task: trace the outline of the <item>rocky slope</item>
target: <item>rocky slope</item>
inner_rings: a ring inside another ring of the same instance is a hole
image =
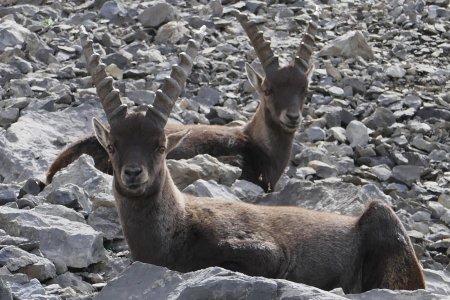
[[[13,0],[0,2],[0,91],[0,299],[111,299],[120,295],[142,299],[258,298],[263,299],[442,299],[450,297],[450,156],[449,152],[450,104],[449,62],[450,14],[449,0],[347,1],[322,0],[252,1],[166,1],[94,0],[88,1]],[[296,136],[291,162],[273,194],[263,194],[260,188],[248,182],[237,180],[241,170],[220,163],[206,155],[183,161],[168,161],[178,185],[186,191],[197,195],[218,196],[268,205],[287,204],[357,215],[370,199],[378,198],[392,205],[408,231],[426,273],[428,290],[411,292],[374,290],[360,295],[344,295],[338,288],[331,293],[281,280],[254,278],[215,267],[181,275],[163,268],[137,263],[128,268],[131,263],[110,192],[111,177],[95,170],[90,157],[84,156],[55,176],[53,183],[45,188],[41,182],[47,167],[64,145],[91,131],[91,118],[104,116],[86,72],[78,41],[79,25],[84,25],[92,32],[116,85],[129,105],[149,104],[153,101],[154,93],[194,30],[206,24],[208,33],[183,96],[172,113],[171,122],[224,124],[249,120],[258,105],[258,99],[245,77],[244,63],[259,64],[241,27],[229,12],[233,9],[247,12],[259,25],[284,63],[291,58],[317,4],[321,9],[315,66],[303,123]],[[139,278],[145,287],[135,285]]]

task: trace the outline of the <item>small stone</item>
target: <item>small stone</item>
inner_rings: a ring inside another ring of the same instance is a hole
[[[431,214],[429,212],[423,211],[418,211],[411,216],[414,221],[419,222],[427,222],[431,220]]]
[[[19,113],[20,113],[18,108],[7,108],[5,109],[1,109],[0,112],[0,126],[5,127],[10,125],[15,122],[19,119]]]
[[[323,129],[319,127],[314,126],[306,129],[305,132],[307,136],[309,142],[314,142],[324,140],[326,135],[324,130]]]
[[[264,190],[259,186],[251,182],[249,182],[245,180],[236,180],[231,187],[232,190],[234,194],[238,196],[241,200],[248,200],[264,193]]]
[[[191,159],[167,160],[167,164],[174,182],[180,189],[183,189],[192,183],[199,179],[209,180],[210,179],[214,180],[220,184],[231,186],[234,181],[241,176],[241,169],[227,164],[221,163],[218,159],[207,154],[198,155]]]
[[[406,70],[402,67],[399,65],[391,65],[393,66],[389,66],[386,70],[386,74],[391,77],[396,78],[401,78],[405,76],[406,72]]]
[[[0,206],[10,202],[15,202],[17,199],[17,192],[15,187],[13,186],[4,185],[0,184]]]
[[[343,89],[339,87],[335,86],[333,86],[328,88],[328,91],[332,96],[341,97],[345,96],[345,93]]]
[[[222,17],[223,12],[223,8],[222,4],[220,0],[212,0],[211,2],[210,0],[210,5],[209,5],[213,16],[216,17]]]
[[[117,208],[113,206],[111,207],[101,206],[94,209],[89,215],[88,220],[88,224],[93,227],[93,229],[103,233],[103,237],[108,240],[115,240],[124,238],[121,225],[120,225],[118,213]]]
[[[363,123],[368,127],[375,130],[379,128],[386,128],[395,123],[396,119],[394,115],[389,109],[382,107],[378,107],[374,113],[370,116],[363,120]]]
[[[410,165],[402,165],[398,166],[395,166],[392,171],[393,172],[393,176],[395,179],[408,185],[410,185],[416,181],[419,180],[424,170],[424,167],[420,166]]]
[[[310,147],[303,149],[301,152],[296,155],[295,154],[294,162],[296,165],[303,166],[307,166],[307,165],[310,161],[315,160],[324,161],[326,158],[328,153],[325,149],[317,148],[308,148]]]
[[[65,288],[65,287],[69,287],[80,293],[86,294],[94,292],[95,290],[92,286],[92,285],[84,281],[83,281],[81,277],[70,272],[66,272],[49,281],[49,284],[57,284],[62,287]]]
[[[170,21],[174,21],[176,16],[175,10],[173,6],[167,3],[163,2],[161,3],[157,3],[145,9],[138,15],[138,19],[141,23],[143,27],[157,27],[161,25]]]
[[[347,139],[346,136],[346,131],[344,128],[340,127],[333,127],[329,129],[329,131],[334,138],[338,141],[342,143],[345,143]]]
[[[40,181],[34,178],[31,178],[26,181],[24,185],[20,190],[19,193],[19,197],[22,197],[27,194],[33,195],[37,195],[42,191],[44,184]]]
[[[431,132],[432,129],[431,126],[425,123],[414,120],[410,120],[409,122],[408,120],[407,127],[408,129],[415,133],[420,133],[425,134]]]
[[[224,199],[231,200],[241,200],[236,196],[234,195],[229,187],[219,184],[213,180],[207,180],[199,179],[184,189],[183,192],[189,194],[199,197],[207,197]]]
[[[193,100],[199,103],[208,107],[214,106],[220,103],[221,93],[217,89],[212,87],[202,86],[199,90],[197,96],[194,97]]]
[[[89,200],[88,195],[83,189],[73,184],[69,184],[54,190],[50,192],[47,196],[47,201],[50,203],[63,205],[69,208],[78,209],[82,209],[87,212],[90,212],[92,206]]]
[[[314,169],[310,167],[301,167],[296,169],[295,177],[303,180],[307,179],[308,176],[315,175],[316,173],[315,169]]]
[[[0,265],[7,267],[9,271],[13,272],[17,272],[24,273],[30,278],[35,278],[41,281],[47,280],[52,278],[56,276],[56,271],[55,267],[51,261],[47,259],[27,252],[17,247],[13,246],[6,246],[0,250]]]
[[[440,220],[449,226],[450,226],[450,210],[447,210],[440,218]]]
[[[431,152],[434,148],[435,147],[434,143],[429,142],[425,140],[420,136],[416,135],[411,142],[411,145],[417,148],[418,149],[428,152]]]
[[[390,168],[386,165],[379,165],[371,168],[372,173],[374,173],[380,181],[387,181],[392,176],[392,172]]]
[[[368,144],[369,138],[369,131],[367,127],[361,122],[356,120],[352,120],[349,124],[346,129],[346,136],[349,141],[351,146],[353,147],[360,146],[364,146]]]
[[[17,45],[21,46],[25,42],[26,38],[32,34],[29,30],[17,23],[13,20],[7,19],[2,21],[0,24],[0,52],[4,51],[8,47],[13,47]]]
[[[332,166],[329,165],[323,162],[315,160],[308,162],[308,167],[309,167],[315,170],[317,176],[322,177],[320,178],[336,177],[338,174],[336,167]]]
[[[108,65],[105,69],[106,73],[114,78],[119,80],[123,78],[123,72],[117,65],[113,63],[113,64]]]
[[[157,34],[155,38],[155,42],[162,44],[167,43],[174,44],[178,42],[186,35],[188,31],[185,26],[184,23],[176,21],[170,21],[162,26],[158,29]]]
[[[99,13],[102,17],[111,21],[113,21],[117,20],[121,17],[125,16],[127,12],[125,8],[123,7],[122,3],[116,0],[109,0],[111,1],[106,1],[102,6]]]
[[[353,57],[360,56],[366,59],[370,59],[374,57],[371,47],[367,43],[363,34],[359,31],[349,31],[344,35],[336,39],[329,44],[324,47],[318,54],[320,56],[334,56]]]
[[[450,195],[445,193],[441,194],[438,198],[438,202],[444,206],[445,208],[450,209]]]
[[[433,201],[429,201],[427,204],[431,211],[431,217],[436,219],[440,219],[448,210],[448,209],[444,207],[441,203]]]

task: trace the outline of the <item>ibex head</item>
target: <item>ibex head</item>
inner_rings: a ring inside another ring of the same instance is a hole
[[[263,33],[257,29],[255,22],[249,20],[247,15],[237,12],[233,12],[240,22],[248,36],[266,74],[265,78],[257,72],[247,63],[246,70],[250,82],[260,95],[262,108],[283,130],[289,133],[295,132],[299,125],[301,120],[301,113],[305,100],[310,78],[314,69],[311,60],[312,53],[314,45],[314,36],[317,30],[317,24],[313,21],[310,22],[302,39],[298,50],[295,56],[289,65],[280,68],[278,58],[273,52],[270,47],[270,43],[264,40]],[[316,16],[312,19],[315,20]]]
[[[178,65],[173,65],[170,77],[166,78],[161,89],[157,91],[153,105],[140,107],[138,111],[128,111],[127,106],[122,104],[118,90],[114,89],[112,78],[105,73],[105,65],[101,63],[99,55],[93,52],[92,40],[88,40],[88,33],[82,27],[81,32],[81,41],[88,68],[110,125],[110,131],[96,119],[93,120],[95,133],[100,143],[107,151],[113,167],[115,189],[120,191],[125,196],[136,197],[146,194],[151,194],[159,192],[158,188],[162,186],[158,181],[163,180],[165,168],[164,160],[168,152],[176,146],[189,132],[183,131],[166,136],[164,129],[175,101],[181,93],[188,75],[192,69],[193,59],[197,54],[203,36],[203,32],[196,35],[196,40],[189,40],[186,53],[181,53]]]

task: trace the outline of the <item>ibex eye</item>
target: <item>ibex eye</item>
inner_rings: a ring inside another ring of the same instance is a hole
[[[164,146],[160,146],[158,149],[158,151],[162,154],[164,154],[166,150],[166,147]]]

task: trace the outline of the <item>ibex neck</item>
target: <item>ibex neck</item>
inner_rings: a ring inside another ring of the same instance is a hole
[[[261,103],[250,122],[246,125],[245,130],[246,134],[255,142],[264,146],[266,152],[271,156],[274,154],[290,153],[293,139],[295,133],[289,133],[283,130],[278,121],[273,119],[269,111],[265,106],[262,100]]]
[[[161,174],[160,188],[156,192],[141,198],[129,199],[120,194],[118,190],[114,188],[115,197],[120,219],[124,234],[134,259],[144,262],[160,265],[171,266],[174,256],[171,252],[178,247],[175,238],[183,227],[185,214],[185,210],[184,197],[174,184],[165,164]]]
[[[256,172],[249,177],[252,181],[257,179],[263,189],[267,191],[272,191],[283,172],[289,161],[294,135],[296,133],[288,133],[281,128],[278,122],[272,118],[270,113],[264,106],[262,102],[252,119],[245,127],[244,131],[256,148],[253,152],[252,156],[253,164]]]

